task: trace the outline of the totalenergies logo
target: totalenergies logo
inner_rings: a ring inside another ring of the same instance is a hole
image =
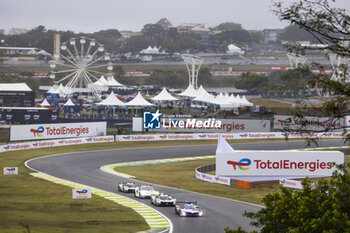
[[[39,146],[38,145],[37,141],[36,143],[33,143],[34,148],[35,147]]]
[[[287,118],[284,120],[279,120],[281,119],[277,120],[277,121],[283,125],[290,125],[292,123],[292,119],[291,118]]]
[[[30,133],[31,131],[34,135],[35,138],[35,136],[42,137],[43,136],[44,128],[43,126],[40,126],[36,129],[30,129]]]
[[[126,140],[130,140],[132,138],[129,136],[123,136],[123,139]]]
[[[161,139],[167,139],[167,135],[162,135],[164,136],[160,136]]]
[[[233,166],[234,170],[236,170],[236,166],[241,170],[248,170],[250,165],[251,165],[251,160],[247,158],[244,158],[237,162],[235,161],[227,161],[227,164],[229,164]]]
[[[249,137],[248,136],[248,134],[246,133],[241,135],[240,136],[240,137],[245,138]]]
[[[90,142],[94,139],[90,138],[86,138],[87,143],[88,142]]]
[[[206,138],[207,135],[206,134],[197,135],[201,138]]]
[[[9,147],[11,146],[8,145],[4,146],[5,151],[6,150],[9,150],[11,148]]]
[[[76,192],[80,195],[87,195],[88,191],[89,190],[84,189],[82,190],[77,190]]]

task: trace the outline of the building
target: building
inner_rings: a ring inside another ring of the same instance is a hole
[[[210,31],[209,29],[204,26],[204,24],[192,23],[184,23],[186,24],[182,24],[178,26],[177,25],[178,32],[183,33],[181,32],[186,32],[203,33],[209,33]]]
[[[18,35],[26,33],[30,30],[27,29],[19,28],[12,28],[10,29],[8,34],[11,35]]]
[[[0,83],[0,106],[7,107],[30,107],[34,106],[35,102],[35,92],[31,90],[31,88],[25,83]]]
[[[5,64],[16,64],[21,62],[24,63],[29,63],[36,64],[40,62],[38,61],[45,61],[52,60],[52,55],[49,53],[41,49],[32,47],[0,47],[0,61],[1,61]]]
[[[143,34],[140,32],[135,32],[127,30],[122,30],[120,31],[119,31],[123,39],[125,39],[129,38],[133,36],[139,36]]]
[[[284,32],[284,29],[264,29],[263,31],[263,35],[265,42],[277,42],[279,40],[279,36]]]

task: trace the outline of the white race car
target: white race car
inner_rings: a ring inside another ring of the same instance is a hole
[[[169,195],[169,194],[159,193],[161,194],[153,195],[151,197],[151,203],[157,206],[161,205],[170,206],[174,206],[176,203],[176,199]]]
[[[156,195],[160,193],[157,191],[155,191],[153,187],[149,185],[140,185],[142,186],[137,186],[134,193],[135,197],[144,198],[151,198],[152,195]]]
[[[175,213],[183,217],[194,216],[199,216],[199,217],[203,216],[203,211],[202,207],[199,206],[197,202],[189,202],[185,201],[187,202],[180,202],[176,203],[175,208]]]
[[[134,192],[136,187],[138,187],[134,184],[136,183],[130,182],[122,182],[118,184],[118,190],[122,192]]]

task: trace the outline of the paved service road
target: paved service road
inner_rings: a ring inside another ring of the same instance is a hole
[[[195,146],[182,146],[122,149],[80,152],[40,158],[30,161],[27,165],[34,169],[56,177],[83,184],[134,198],[132,194],[124,194],[117,191],[117,183],[123,181],[127,181],[127,179],[103,172],[99,167],[109,164],[132,161],[138,161],[156,159],[182,157],[206,155],[215,155],[216,145],[199,145]],[[159,211],[165,215],[172,221],[174,228],[174,232],[191,232],[214,233],[223,232],[226,227],[234,228],[241,226],[248,231],[253,229],[249,224],[249,219],[242,217],[243,211],[256,211],[261,207],[235,201],[201,194],[154,185],[156,189],[170,194],[179,200],[197,200],[203,208],[205,216],[196,218],[192,218],[180,217],[174,213],[174,207],[154,207]],[[305,148],[305,141],[289,142],[240,143],[235,144],[231,144],[234,149],[243,150],[267,150],[290,149]],[[342,141],[331,140],[322,142],[320,146],[324,147],[329,146],[345,146]],[[151,206],[150,200],[145,200],[137,199]],[[137,182],[137,184],[142,184],[145,182]],[[141,165],[138,169],[142,169]]]

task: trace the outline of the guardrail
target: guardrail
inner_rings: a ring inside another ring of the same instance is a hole
[[[123,135],[107,136],[71,138],[66,139],[46,140],[40,140],[36,141],[1,145],[0,148],[0,153],[8,151],[31,149],[78,144],[92,143],[113,142],[142,141],[159,141],[182,140],[214,140],[218,139],[219,135],[218,133],[201,133],[199,134],[159,134],[137,135]],[[224,139],[284,139],[287,137],[291,139],[316,137],[323,138],[342,138],[345,136],[340,132],[333,132],[313,134],[309,135],[310,134],[285,133],[281,132],[265,133],[256,132],[252,133],[243,133],[225,134],[221,134]]]

